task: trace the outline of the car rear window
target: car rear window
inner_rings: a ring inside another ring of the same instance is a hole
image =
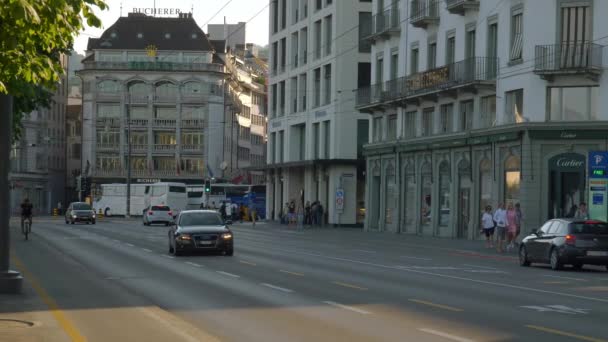
[[[152,209],[154,211],[170,211],[170,208],[167,206],[153,206]]]
[[[182,215],[179,222],[180,226],[201,226],[210,225],[215,226],[223,224],[223,221],[219,214],[211,212],[195,212],[191,213],[187,213]]]
[[[571,223],[570,228],[571,233],[576,234],[587,234],[604,235],[608,235],[608,223],[603,223],[595,222],[591,223],[579,222]]]
[[[169,192],[180,193],[186,193],[186,187],[174,186],[170,186],[169,188]]]
[[[91,206],[85,203],[76,203],[74,204],[73,205],[73,209],[76,210],[91,210]]]

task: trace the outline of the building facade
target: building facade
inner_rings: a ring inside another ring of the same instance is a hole
[[[66,114],[66,179],[65,183],[66,189],[66,203],[76,201],[80,199],[80,193],[79,178],[81,174],[82,160],[82,96],[80,90],[80,86],[72,86],[68,95]]]
[[[141,14],[129,13],[127,17],[121,17],[98,38],[89,40],[87,56],[83,61],[83,69],[77,72],[83,82],[83,98],[82,165],[83,175],[91,178],[91,184],[126,183],[129,150],[132,182],[178,181],[193,184],[201,183],[208,177],[222,177],[221,165],[223,161],[224,65],[215,55],[213,47],[205,34],[198,26],[190,14],[180,14],[178,18],[151,17]]]
[[[371,22],[371,3],[357,0],[340,1],[324,0],[281,0],[270,2],[269,120],[267,216],[278,219],[286,202],[294,202],[300,212],[307,202],[319,201],[325,210],[324,222],[331,224],[355,225],[362,224],[364,209],[364,166],[361,158],[363,142],[367,141],[368,127],[368,116],[355,111],[355,96],[358,85],[369,84],[370,63],[369,44],[359,39]],[[336,193],[341,188],[345,199],[336,206]]]
[[[371,115],[370,142],[365,148],[367,166],[366,201],[368,205],[365,229],[424,235],[470,239],[478,238],[481,213],[486,204],[496,208],[498,203],[520,203],[524,215],[523,230],[528,231],[550,218],[567,216],[574,206],[587,199],[586,160],[588,150],[607,150],[608,113],[599,110],[608,106],[608,80],[602,72],[607,63],[603,44],[608,43],[608,25],[600,15],[608,10],[608,2],[593,0],[480,0],[416,0],[389,2],[374,0],[373,31],[368,38],[372,44],[372,85],[358,90],[357,109]]]
[[[23,116],[21,138],[13,147],[11,154],[11,167],[9,177],[10,184],[11,214],[16,215],[20,214],[20,204],[25,198],[29,198],[34,208],[34,214],[45,215],[52,213],[52,208],[56,208],[60,202],[64,205],[66,158],[65,152],[66,146],[65,132],[67,95],[68,91],[67,79],[64,75],[56,88],[50,108],[41,108]],[[68,59],[67,55],[61,55],[62,67],[67,68]]]

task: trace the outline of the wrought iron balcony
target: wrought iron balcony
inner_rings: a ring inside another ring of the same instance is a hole
[[[193,129],[204,128],[204,120],[200,119],[185,119],[181,120],[181,128],[191,128]]]
[[[100,118],[98,117],[96,121],[98,126],[111,127],[120,127],[121,123],[121,119],[119,118]]]
[[[149,144],[131,144],[131,152],[134,153],[147,153]],[[127,144],[125,147],[125,152],[128,151],[129,146]]]
[[[389,9],[377,14],[372,17],[372,34],[367,38],[374,40],[380,37],[390,37],[391,34],[400,33],[400,20],[399,11],[396,7],[395,9]]]
[[[177,120],[175,119],[154,119],[153,121],[153,125],[154,127],[167,128],[175,128]]]
[[[414,27],[425,28],[429,25],[433,24],[437,24],[439,21],[439,5],[438,0],[411,0],[411,11],[410,22]]]
[[[150,71],[195,71],[224,72],[224,65],[213,63],[190,63],[168,62],[106,62],[94,61],[92,62],[87,62],[83,63],[85,70],[127,70]]]
[[[155,144],[154,147],[154,151],[157,152],[175,152],[176,150],[177,145],[175,144]]]
[[[539,75],[544,79],[552,80],[554,76],[575,75],[583,75],[594,80],[598,79],[602,72],[603,46],[587,42],[574,42],[554,45],[537,45],[535,51],[535,68],[534,72]]]
[[[182,152],[186,152],[203,153],[203,145],[201,144],[182,144],[181,146],[181,150]]]
[[[95,98],[99,101],[114,101],[118,102],[121,101],[122,97],[122,93],[118,92],[108,92],[98,91],[100,92],[96,92]]]
[[[131,119],[129,120],[130,124],[130,127],[133,128],[146,128],[148,125],[149,120],[147,119]]]
[[[467,10],[478,10],[480,5],[480,0],[445,0],[446,8],[450,13],[455,14],[465,15]]]
[[[132,104],[130,105],[137,104],[148,104],[149,99],[149,95],[147,94],[130,93],[127,98],[126,100],[127,104]]]

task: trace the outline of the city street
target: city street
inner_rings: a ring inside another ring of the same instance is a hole
[[[604,326],[608,311],[608,273],[604,268],[588,267],[581,271],[566,269],[556,273],[547,266],[519,267],[515,253],[501,255],[483,248],[483,242],[425,238],[385,233],[366,233],[357,229],[313,229],[301,230],[261,222],[255,228],[249,223],[234,225],[235,255],[231,257],[216,255],[173,256],[168,253],[167,226],[142,226],[141,220],[113,218],[100,220],[96,225],[67,225],[59,218],[41,218],[34,221],[32,240],[24,241],[15,224],[12,230],[13,262],[47,305],[51,303],[59,324],[74,341],[79,336],[89,341],[209,341],[216,339],[230,341],[602,341],[608,341],[608,329]]]

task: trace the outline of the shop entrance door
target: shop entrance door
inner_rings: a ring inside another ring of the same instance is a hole
[[[549,176],[550,174],[549,184],[548,219],[568,217],[573,217],[577,208],[580,203],[585,201],[586,195],[585,177],[586,163],[585,156],[577,153],[567,153],[556,156],[549,160]]]

